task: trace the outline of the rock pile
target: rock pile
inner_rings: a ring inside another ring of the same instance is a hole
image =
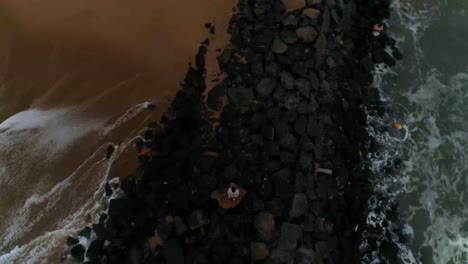
[[[218,58],[221,69],[227,74],[226,79],[209,92],[205,104],[205,56],[208,40],[201,45],[195,63],[188,71],[180,91],[160,123],[150,125],[140,146],[153,149],[142,162],[144,175],[125,179],[117,189],[109,187],[109,209],[92,228],[78,235],[92,241],[86,250],[76,239],[69,239],[72,257],[87,263],[269,263],[359,263],[361,234],[366,204],[370,192],[363,158],[371,148],[366,129],[366,108],[374,104],[369,87],[374,63],[384,62],[391,66],[399,55],[392,39],[383,34],[377,38],[371,35],[372,26],[388,14],[388,3],[373,4],[369,1],[349,1],[317,0],[305,1],[304,8],[288,12],[281,0],[241,0],[230,25],[231,43]],[[218,194],[233,184],[245,190],[239,203],[223,208]],[[221,116],[216,120],[209,118],[218,109]],[[393,47],[393,55],[385,52],[387,46]],[[226,105],[220,105],[223,97],[229,98]]]

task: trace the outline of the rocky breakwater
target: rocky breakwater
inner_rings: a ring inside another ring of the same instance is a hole
[[[69,238],[72,257],[87,263],[315,263],[359,263],[366,204],[371,191],[364,162],[371,145],[366,130],[366,107],[373,107],[371,83],[373,66],[381,58],[389,64],[395,63],[393,57],[382,50],[393,43],[384,33],[379,37],[372,36],[372,28],[388,11],[388,4],[382,2],[362,1],[307,0],[302,8],[288,12],[280,0],[241,0],[230,25],[231,43],[217,58],[227,77],[204,96],[205,86],[205,55],[209,42],[202,43],[194,64],[189,69],[180,91],[160,123],[150,124],[139,146],[142,150],[140,157],[143,175],[127,178],[120,183],[114,180],[106,185],[106,194],[110,196],[109,208],[96,223],[78,234],[79,239]]]

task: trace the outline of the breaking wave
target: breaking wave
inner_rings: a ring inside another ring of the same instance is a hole
[[[369,201],[367,223],[371,229],[378,229],[380,234],[375,249],[365,241],[361,246],[361,250],[378,249],[365,256],[363,263],[379,263],[383,260],[393,264],[391,251],[397,253],[398,263],[438,263],[468,263],[468,116],[468,72],[460,72],[448,77],[441,70],[427,64],[419,42],[438,12],[437,6],[425,5],[423,9],[417,10],[408,3],[394,2],[395,19],[389,22],[406,55],[410,52],[410,61],[405,60],[392,72],[385,70],[380,66],[376,66],[375,87],[379,89],[386,112],[383,116],[374,111],[369,113],[369,133],[379,147],[368,157],[371,161],[372,181],[375,193]],[[410,81],[395,81],[399,78],[408,78],[409,75],[415,78]],[[394,122],[402,125],[402,129],[394,128]]]

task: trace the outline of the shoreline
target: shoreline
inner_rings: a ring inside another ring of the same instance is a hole
[[[367,132],[366,109],[378,105],[371,86],[374,63],[385,62],[391,66],[393,58],[382,50],[393,41],[382,33],[382,38],[372,38],[372,26],[388,15],[388,3],[381,6],[367,6],[356,0],[343,7],[334,1],[309,0],[306,7],[286,13],[285,5],[280,1],[239,1],[238,8],[230,23],[231,44],[217,59],[226,78],[209,91],[205,105],[205,58],[209,40],[201,45],[195,63],[189,69],[181,88],[161,122],[150,124],[141,147],[148,149],[140,158],[144,172],[142,176],[126,178],[121,184],[107,184],[106,194],[111,196],[108,212],[102,215],[99,222],[78,235],[91,241],[88,251],[73,238],[68,239],[72,256],[87,263],[99,263],[105,258],[110,263],[227,263],[359,263],[363,253],[359,249],[365,228],[367,201],[372,192],[365,163],[367,153],[373,150]],[[231,182],[246,192],[232,209],[222,209],[223,202],[212,198],[212,193],[224,193]],[[209,118],[220,110],[219,119]]]

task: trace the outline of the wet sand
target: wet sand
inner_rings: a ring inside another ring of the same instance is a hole
[[[191,1],[158,1],[142,0],[137,3],[129,0],[104,1],[72,0],[65,2],[58,0],[10,1],[0,0],[0,118],[0,123],[19,112],[31,109],[49,110],[53,113],[59,109],[68,109],[62,114],[44,124],[44,128],[28,128],[33,135],[27,140],[0,150],[0,167],[6,166],[6,175],[0,175],[0,185],[4,199],[0,200],[0,233],[5,234],[11,231],[10,226],[16,221],[12,217],[33,193],[41,197],[66,179],[100,146],[106,142],[118,143],[132,138],[140,133],[142,128],[151,120],[157,120],[177,91],[189,63],[193,61],[199,45],[206,37],[210,37],[211,45],[207,61],[208,77],[218,75],[218,68],[215,60],[217,48],[223,48],[229,40],[226,30],[235,0],[219,1],[213,0]],[[99,150],[96,158],[70,179],[71,185],[65,188],[62,196],[44,196],[47,204],[49,199],[55,199],[53,206],[42,218],[37,216],[45,204],[39,203],[24,215],[27,223],[33,218],[40,218],[24,234],[20,233],[8,243],[0,243],[0,255],[9,252],[17,245],[24,245],[46,232],[60,227],[59,222],[79,210],[81,205],[91,197],[105,175],[105,171],[97,172],[107,166],[101,159],[106,151]],[[136,114],[111,133],[103,135],[101,128],[113,123],[116,119],[134,106],[145,101],[155,102],[160,107],[152,116],[145,112]],[[59,143],[69,136],[71,143],[52,155],[50,147],[41,148],[38,141],[48,135],[55,138],[53,142]],[[128,155],[122,155],[120,161],[127,162],[128,167],[120,164],[111,170],[110,177],[122,176],[133,170],[136,164],[129,161]],[[204,26],[205,22],[212,22],[216,27],[216,36],[210,35]],[[304,2],[292,0],[291,10]],[[69,135],[82,130],[82,135],[73,137]],[[96,127],[91,129],[85,125],[95,123]],[[126,152],[131,154],[133,150],[130,146]],[[53,253],[55,259],[61,253]]]
[[[198,1],[140,1],[137,6],[131,1],[101,1],[97,3],[80,0],[75,0],[70,3],[56,0],[36,1],[36,6],[29,1],[2,1],[0,7],[4,14],[2,32],[3,38],[0,54],[8,58],[2,62],[2,80],[10,86],[4,91],[10,101],[20,102],[0,112],[3,118],[31,106],[45,108],[78,104],[90,99],[102,92],[107,92],[104,99],[89,107],[90,112],[104,114],[115,113],[119,107],[125,109],[136,102],[148,101],[161,101],[172,98],[186,70],[188,62],[192,61],[199,44],[208,34],[203,24],[216,19],[222,47],[227,38],[223,32],[234,1],[225,1],[221,2],[212,0]]]
[[[1,234],[9,233],[14,222],[13,214],[23,208],[28,198],[33,194],[46,197],[46,202],[37,204],[21,214],[29,218],[37,217],[46,204],[51,204],[49,200],[60,198],[51,209],[27,230],[7,243],[0,243],[0,255],[8,252],[18,245],[24,245],[45,232],[56,229],[60,221],[79,210],[81,205],[90,198],[98,187],[104,173],[95,170],[107,168],[101,159],[106,151],[99,151],[96,158],[74,177],[69,176],[104,142],[118,143],[135,137],[150,120],[157,120],[178,89],[189,62],[193,61],[199,45],[208,36],[212,44],[210,52],[225,46],[228,40],[226,29],[235,1],[141,1],[137,4],[130,0],[108,1],[91,1],[75,0],[69,1],[47,0],[43,1],[0,1],[0,34],[2,38],[0,45],[0,123],[19,112],[31,109],[50,110],[52,114],[58,109],[71,109],[46,124],[47,128],[31,128],[31,142],[24,141],[0,150],[0,166],[7,166],[6,175],[1,175],[0,185],[4,199],[0,203]],[[89,128],[78,126],[98,120],[105,126],[113,123],[130,108],[145,101],[155,102],[159,107],[157,113],[150,115],[146,112],[137,113],[111,133],[104,135],[99,127],[76,138],[64,149],[55,154],[50,154],[51,148],[36,148],[34,140],[43,138],[47,134],[55,134],[59,137],[72,137],[66,133]],[[44,195],[69,177],[72,185],[67,187],[61,197],[48,196]],[[210,36],[204,25],[208,21],[216,25],[217,36]],[[114,169],[111,176],[117,176],[133,169]],[[214,75],[217,70],[214,63],[210,62],[212,66],[208,75]],[[50,112],[41,112],[42,116]],[[133,152],[131,146],[127,152]],[[34,219],[26,219],[27,223]]]

